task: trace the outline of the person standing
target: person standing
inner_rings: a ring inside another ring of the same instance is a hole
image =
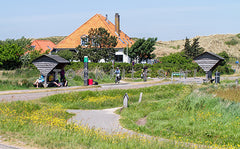
[[[144,66],[142,71],[143,75],[143,79],[145,83],[147,80],[147,71],[148,67],[146,66]]]
[[[65,76],[65,72],[63,68],[62,68],[60,72],[60,82],[64,82]]]

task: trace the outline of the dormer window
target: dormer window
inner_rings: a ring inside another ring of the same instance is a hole
[[[124,44],[126,43],[119,37],[119,40]]]
[[[35,45],[32,45],[31,48],[31,50],[34,50],[35,49]]]
[[[87,46],[88,40],[87,36],[86,35],[82,35],[84,36],[81,36],[81,46]]]

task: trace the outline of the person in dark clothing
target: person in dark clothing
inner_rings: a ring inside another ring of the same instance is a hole
[[[61,69],[60,74],[60,82],[64,82],[65,77],[65,73],[64,69]]]

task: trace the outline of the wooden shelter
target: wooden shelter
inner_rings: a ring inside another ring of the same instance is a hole
[[[50,72],[55,72],[55,79],[56,77],[58,72],[60,72],[62,68],[63,69],[68,63],[69,65],[69,61],[57,55],[43,55],[39,57],[34,60],[33,61],[32,63],[34,64],[43,76],[45,76],[45,80],[44,85],[45,87],[47,83],[47,77]]]
[[[212,78],[212,73],[217,67],[221,62],[221,61],[225,61],[223,60],[225,59],[220,56],[211,52],[205,52],[192,59],[205,71],[206,75],[206,79],[209,80],[213,79]]]

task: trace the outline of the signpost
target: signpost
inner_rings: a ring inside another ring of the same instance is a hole
[[[88,56],[84,56],[84,86],[88,86]]]
[[[134,64],[135,64],[133,60],[132,62],[132,79],[134,79]]]

